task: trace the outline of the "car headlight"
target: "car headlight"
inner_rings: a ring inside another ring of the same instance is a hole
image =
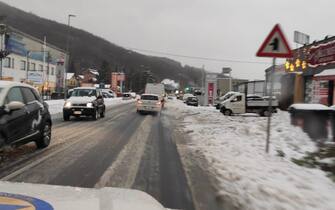
[[[89,102],[91,103],[87,103],[87,107],[92,108],[93,107],[93,103]]]
[[[72,103],[68,101],[66,103],[65,101],[64,107],[66,108],[70,108],[72,105]]]

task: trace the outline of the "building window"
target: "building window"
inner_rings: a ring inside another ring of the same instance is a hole
[[[20,69],[22,70],[26,70],[26,61],[21,60],[20,63]]]
[[[30,70],[31,70],[35,71],[36,69],[36,64],[35,63],[31,63],[30,68],[29,66]]]
[[[11,59],[9,57],[5,57],[7,58],[4,58],[3,63],[3,67],[10,68],[11,67],[10,63],[11,65]]]
[[[40,64],[38,69],[39,71],[43,71],[43,65]]]
[[[49,67],[50,66],[46,66],[47,74],[48,76],[50,74]]]
[[[51,75],[54,75],[55,71],[54,73],[54,67],[51,67]]]
[[[11,59],[12,61],[11,69],[12,67],[14,70],[15,67],[14,62],[15,64],[14,60],[15,62],[14,58]]]

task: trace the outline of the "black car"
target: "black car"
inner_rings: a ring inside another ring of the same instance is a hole
[[[188,97],[186,100],[186,104],[192,106],[198,106],[198,101],[197,97]]]
[[[19,145],[34,141],[38,148],[45,148],[50,144],[52,123],[50,114],[48,110],[48,106],[41,98],[38,92],[31,86],[21,83],[4,81],[0,81],[0,150],[3,146],[10,145]]]
[[[105,116],[105,106],[103,96],[101,90],[93,87],[80,87],[74,89],[69,99],[67,99],[64,105],[63,110],[63,117],[64,121],[69,121],[71,116],[77,116],[75,117],[86,116],[90,116],[95,120],[97,120],[99,116],[102,118]]]

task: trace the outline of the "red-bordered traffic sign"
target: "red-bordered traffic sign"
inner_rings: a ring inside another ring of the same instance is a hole
[[[261,57],[273,57],[284,58],[288,58],[292,57],[292,52],[290,47],[281,29],[279,24],[276,24],[259,49],[256,55],[256,56]]]

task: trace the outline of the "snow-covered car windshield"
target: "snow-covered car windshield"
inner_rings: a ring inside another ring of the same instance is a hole
[[[75,89],[71,94],[71,96],[79,97],[83,97],[87,96],[89,97],[96,96],[96,90],[92,89]]]

